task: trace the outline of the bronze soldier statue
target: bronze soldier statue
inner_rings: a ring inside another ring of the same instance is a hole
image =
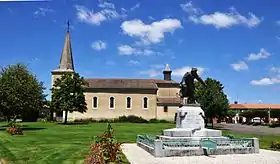
[[[207,86],[206,85],[202,79],[201,79],[197,73],[197,68],[192,68],[190,72],[186,72],[182,79],[182,81],[180,83],[181,90],[180,91],[180,97],[183,98],[187,97],[187,104],[194,104],[196,103],[195,92],[195,87],[194,80],[197,79],[203,86]]]

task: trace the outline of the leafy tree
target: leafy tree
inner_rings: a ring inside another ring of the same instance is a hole
[[[229,103],[226,95],[224,94],[223,89],[224,88],[222,84],[218,81],[210,78],[207,78],[205,81],[206,87],[205,87],[199,83],[196,83],[197,89],[195,93],[197,99],[205,113],[206,118],[210,118],[212,125],[212,129],[213,127],[213,118],[216,117],[220,117],[225,116],[227,111],[229,107]]]
[[[29,71],[26,65],[19,63],[20,64],[10,65],[6,67],[2,67],[0,71],[0,110],[5,117],[9,121],[17,116],[21,116],[24,121],[36,121],[38,117],[38,110],[42,108],[44,100],[46,95],[43,94],[44,87],[42,82],[39,82],[35,75],[30,72]]]
[[[56,111],[65,111],[65,118],[64,122],[66,125],[67,121],[68,112],[72,112],[76,111],[81,113],[86,112],[87,109],[85,99],[84,92],[84,88],[87,84],[87,83],[82,76],[81,78],[78,73],[66,73],[56,80],[52,89],[52,95],[51,108],[55,110]]]

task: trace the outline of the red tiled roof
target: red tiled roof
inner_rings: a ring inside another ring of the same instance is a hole
[[[280,104],[231,104],[229,105],[230,109],[280,109]]]

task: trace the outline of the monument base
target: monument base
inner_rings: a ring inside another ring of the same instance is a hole
[[[163,134],[164,136],[173,137],[220,137],[222,136],[222,132],[220,130],[206,129],[206,128],[198,130],[193,129],[189,128],[173,128],[171,129],[167,129],[163,130]]]

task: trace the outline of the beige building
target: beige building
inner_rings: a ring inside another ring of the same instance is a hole
[[[166,67],[163,71],[163,79],[95,79],[85,78],[89,85],[86,89],[85,96],[87,107],[87,112],[83,113],[75,112],[68,114],[68,120],[71,121],[78,119],[86,119],[91,118],[95,119],[110,118],[116,118],[125,115],[133,115],[140,116],[146,119],[153,119],[151,118],[170,120],[174,120],[175,113],[181,101],[178,95],[180,89],[179,84],[175,81],[171,80],[171,70],[167,64]],[[55,79],[60,77],[64,72],[74,72],[74,65],[73,61],[70,37],[69,31],[67,31],[64,45],[58,68],[52,71],[52,87]],[[63,118],[65,113],[63,113]]]

